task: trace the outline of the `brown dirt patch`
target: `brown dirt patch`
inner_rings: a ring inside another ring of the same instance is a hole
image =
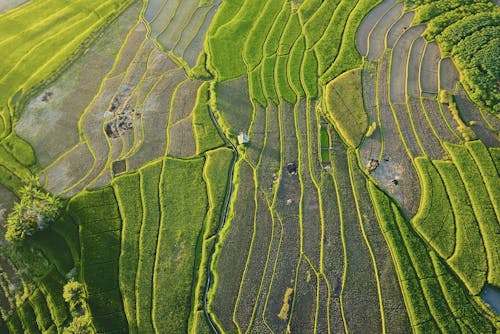
[[[386,37],[387,34],[392,25],[401,17],[404,5],[401,3],[394,5],[389,11],[387,11],[384,15],[377,23],[373,29],[370,33],[369,37],[367,58],[371,60],[377,59],[381,57],[384,50],[385,49]]]

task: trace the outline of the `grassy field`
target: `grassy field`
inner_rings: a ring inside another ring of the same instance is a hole
[[[487,1],[286,0],[148,0],[56,0],[4,3],[0,2],[0,202],[8,204],[0,215],[0,227],[8,215],[13,198],[26,191],[24,183],[34,176],[64,202],[59,215],[47,228],[38,216],[37,232],[14,246],[3,241],[4,227],[0,228],[0,333],[62,333],[84,320],[90,333],[492,333],[500,331],[500,317],[481,298],[487,288],[500,288],[500,122],[498,118],[497,55],[498,7]],[[74,280],[84,285],[82,302],[75,308],[63,298],[63,286]]]

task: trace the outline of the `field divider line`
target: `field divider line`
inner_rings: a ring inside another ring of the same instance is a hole
[[[154,51],[154,48],[149,55],[146,64],[146,68],[141,78],[137,84],[134,88],[130,93],[130,97],[131,96],[138,91],[136,99],[134,106],[134,110],[132,118],[134,138],[133,140],[134,142],[133,147],[135,144],[137,137],[137,128],[136,130],[137,112],[138,108],[144,104],[144,98],[142,103],[140,103],[140,91],[145,81],[146,77],[150,70],[150,60],[152,59],[152,55]],[[122,148],[120,153],[116,159],[119,159],[127,154],[127,152],[125,152],[127,144],[126,145],[126,140],[125,136],[120,136],[122,143]],[[153,62],[162,55],[156,55],[152,62]],[[141,124],[142,127],[142,121]],[[150,95],[145,95],[148,96]],[[142,115],[141,118],[142,120]]]
[[[423,102],[424,97],[422,95],[421,77],[422,73],[422,67],[425,53],[429,44],[428,42],[425,42],[425,46],[420,59],[418,77],[418,86],[420,94],[419,98],[422,109],[423,114],[433,134],[441,145],[444,151],[446,151],[441,139],[432,122],[429,117],[424,103]],[[438,102],[441,117],[442,117],[449,128],[449,125],[447,120],[442,112],[440,103]],[[451,133],[458,137],[453,130]]]
[[[367,37],[367,47],[366,56],[363,56],[364,60],[365,58],[366,60],[370,50],[370,38],[374,30],[385,16],[386,14],[392,10],[393,10],[394,7],[398,5],[398,2],[395,2],[395,3],[384,12],[383,12],[374,24],[370,30]],[[385,42],[385,37],[384,39],[384,44]],[[401,18],[401,15],[398,17]],[[389,29],[387,30],[390,30],[390,26]]]
[[[339,40],[339,46],[337,47],[337,51],[334,57],[331,61],[329,65],[328,64],[322,74],[317,76],[320,77],[333,67],[333,65],[337,59],[341,49],[345,44],[344,42],[346,26],[350,19],[351,15],[362,0],[354,0],[357,3],[351,8],[347,16],[346,20],[344,20],[342,25],[341,36],[342,36]],[[326,36],[326,32],[332,22],[336,19],[337,12],[342,5],[347,3],[353,1],[353,0],[342,0],[336,7],[329,23],[320,39],[314,45],[313,47],[316,53],[317,51],[317,46],[320,41]],[[318,74],[319,72],[319,62],[318,60]]]
[[[181,86],[182,86],[188,82],[189,82],[189,78],[186,78],[177,85],[173,92],[170,102],[170,111],[168,116],[168,120],[166,126],[166,144],[164,156],[168,156],[171,140],[170,131],[172,115],[174,109],[174,105],[177,94]]]
[[[144,125],[142,119],[144,115],[144,108],[150,96],[156,88],[159,83],[163,80],[166,75],[175,71],[179,70],[179,68],[171,68],[173,69],[168,69],[160,75],[156,82],[152,86],[152,88],[148,91],[143,100],[141,104],[138,105],[138,107],[143,108],[143,112],[141,114],[141,141],[137,140],[137,133],[138,132],[134,131],[134,144],[132,148],[121,158],[123,159],[127,159],[133,156],[139,150],[142,145],[144,141],[145,136],[145,132]]]
[[[344,329],[346,334],[349,334],[349,328],[348,330],[347,320],[344,307],[343,296],[347,275],[347,266],[348,262],[347,255],[347,247],[345,237],[345,224],[344,219],[343,210],[340,198],[341,198],[340,193],[338,182],[336,179],[335,173],[337,168],[333,162],[333,154],[330,154],[330,164],[332,167],[332,171],[329,173],[332,178],[333,183],[335,190],[336,197],[339,213],[340,229],[341,239],[343,250],[343,268],[342,275],[341,290],[339,296],[339,303]],[[332,147],[332,137],[330,136],[330,147]]]
[[[175,9],[174,10],[171,14],[167,22],[164,23],[163,28],[163,29],[160,28],[159,32],[153,38],[152,34],[153,26],[157,18],[153,20],[150,22],[146,20],[151,29],[150,30],[151,34],[151,38],[157,40],[159,36],[160,36],[164,33],[165,33],[176,14],[180,5],[181,5],[182,1],[183,0],[177,0]],[[158,12],[158,16],[165,9],[162,6],[162,10]],[[165,6],[168,1],[168,0],[164,2]]]
[[[266,46],[269,42],[269,38],[271,33],[274,29],[277,23],[277,19],[289,4],[285,0],[282,7],[275,17],[274,16],[273,21],[270,27],[262,44],[261,49],[261,57],[259,62],[252,68],[248,62],[248,61],[245,56],[242,56],[243,62],[247,65],[247,69],[249,69],[248,73],[252,72],[254,70],[258,67],[259,67],[260,65],[262,70],[264,68],[263,63],[265,58],[271,57],[273,56],[277,53],[277,49],[274,54],[266,55],[265,51],[266,47]],[[243,50],[245,50],[246,45],[248,45],[249,38],[248,37],[245,41]],[[273,1],[277,1],[279,0],[275,0]],[[253,30],[252,28],[251,31]],[[283,35],[283,30],[282,33]],[[281,40],[281,35],[280,38]]]
[[[73,189],[85,180],[92,172],[94,170],[97,159],[95,153],[90,146],[86,135],[83,130],[83,120],[89,112],[91,108],[95,103],[98,98],[102,93],[105,85],[109,79],[108,77],[113,73],[118,64],[119,60],[128,40],[136,28],[139,24],[139,20],[129,31],[126,38],[121,47],[118,53],[115,58],[115,61],[112,67],[102,81],[98,91],[96,93],[91,101],[84,110],[78,121],[78,125],[79,143],[85,143],[88,147],[90,152],[94,159],[93,165],[89,171],[86,175],[71,186],[64,189],[62,193],[65,193]],[[136,50],[136,55],[142,47],[146,40],[144,39],[140,47]]]
[[[66,14],[73,14],[73,4],[68,3],[64,7],[59,9],[58,11],[54,12],[47,17],[40,21],[34,24],[30,24],[29,28],[21,31],[19,31],[4,40],[0,41],[0,47],[2,47],[6,44],[12,40],[16,40],[21,34],[25,34],[31,32],[36,33],[36,29],[40,27],[41,29],[45,25],[54,21],[58,22],[57,21],[66,16]],[[31,11],[29,10],[34,10],[34,8],[25,8],[19,7],[15,9],[21,12]],[[3,15],[2,14],[2,19],[6,20],[10,19]]]
[[[269,324],[266,319],[266,312],[269,299],[272,289],[276,272],[277,265],[280,258],[282,239],[283,241],[284,226],[283,221],[280,215],[276,210],[276,204],[278,193],[279,188],[281,183],[281,178],[285,162],[284,161],[283,149],[284,145],[284,135],[282,113],[282,104],[280,104],[277,109],[278,117],[279,130],[280,150],[280,164],[279,171],[278,180],[273,190],[274,190],[273,199],[270,208],[270,210],[273,216],[276,215],[277,220],[280,225],[280,238],[276,257],[273,268],[273,272],[267,293],[262,313],[263,322],[270,332],[274,334],[274,332]],[[266,112],[266,128],[268,123],[267,120],[269,116],[269,112]]]
[[[104,121],[101,125],[101,131],[103,136],[106,140],[109,149],[105,164],[102,169],[96,177],[88,182],[84,189],[87,189],[93,185],[106,171],[110,166],[112,158],[113,152],[113,144],[111,140],[107,135],[105,129],[105,125]],[[117,88],[114,92],[114,97],[118,94],[121,88],[128,79],[128,75],[135,70],[135,60],[139,53],[136,53],[134,58],[128,67],[126,72]],[[136,84],[133,89],[123,103],[126,105],[130,99],[132,95],[138,89]],[[146,69],[138,84],[144,79],[147,71],[147,66]],[[148,55],[148,62],[154,50],[153,48]],[[113,99],[108,102],[108,109],[112,103]],[[142,46],[144,45],[143,43],[140,49],[142,51]],[[146,40],[145,38],[144,44]]]
[[[391,78],[390,74],[390,70],[392,61],[392,50],[388,51],[386,49],[386,54],[389,58],[388,67],[386,70],[389,72],[387,84],[388,90],[387,99],[388,97],[389,108],[391,111],[396,127],[398,133],[404,148],[409,158],[412,162],[414,165],[413,160],[414,156],[409,148],[405,138],[402,132],[398,117],[393,105],[392,101],[390,97],[390,89],[391,91],[390,84]]]
[[[258,181],[256,178],[256,173],[255,168],[252,167],[254,184],[255,185],[254,190],[254,194],[253,198],[255,207],[253,214],[253,227],[252,238],[249,247],[244,269],[242,274],[236,299],[232,314],[232,319],[239,333],[243,332],[240,325],[237,320],[236,315],[236,311],[238,307],[240,301],[243,285],[247,274],[248,268],[253,251],[254,247],[254,242],[256,238],[257,224],[258,199],[257,191]]]
[[[261,194],[268,205],[269,212],[271,216],[272,225],[271,232],[270,242],[268,248],[265,264],[259,287],[259,289],[254,307],[253,306],[252,314],[250,320],[249,325],[245,333],[246,334],[250,333],[255,316],[258,306],[258,302],[261,297],[262,292],[264,284],[265,275],[268,269],[268,266],[275,232],[275,226],[274,228],[275,220],[274,216],[269,208],[269,204],[265,198],[264,191]],[[260,190],[257,187],[256,190]],[[281,234],[282,237],[282,231]]]
[[[407,56],[406,62],[405,85],[405,94],[406,108],[412,129],[416,138],[417,144],[421,151],[423,155],[428,156],[423,145],[418,132],[416,128],[412,113],[412,109],[410,105],[410,98],[408,92],[409,73],[409,69],[410,59],[415,42],[418,39],[414,39],[411,43]],[[439,136],[437,136],[435,131],[433,127],[431,127],[433,133],[438,141],[441,142]],[[421,64],[423,57],[424,51],[420,60],[420,64]],[[428,121],[427,116],[424,111],[424,115]],[[399,41],[395,43],[395,48]],[[420,69],[418,73],[420,74]]]
[[[183,36],[186,31],[186,27],[190,24],[193,19],[194,16],[197,11],[201,11],[205,10],[205,7],[196,7],[195,10],[191,11],[189,19],[184,21],[181,31],[181,32],[174,43],[174,45],[171,50],[173,52],[182,39]],[[202,26],[204,22],[204,20],[200,20],[201,24],[198,24],[198,28]],[[207,15],[209,10],[206,10],[206,11],[203,16],[204,18]],[[199,28],[196,33],[192,36],[196,36],[196,35],[199,30]],[[180,53],[181,55],[183,54],[182,49]]]
[[[347,0],[329,0],[332,1],[336,1],[335,7],[333,10],[333,12],[330,17],[328,23],[325,27],[318,39],[310,45],[309,40],[309,38],[306,38],[306,46],[304,50],[309,51],[314,48],[317,43],[322,39],[325,34],[325,32],[333,20],[335,15],[335,12],[340,5],[341,2]],[[322,13],[322,7],[328,5],[330,1],[323,1],[322,3],[309,19],[304,23],[303,28],[306,29],[306,25],[310,22],[313,22],[315,15],[320,15],[317,13]],[[359,0],[354,0],[357,1]],[[305,29],[304,32],[306,31]]]
[[[274,236],[274,217],[272,214],[269,203],[264,191],[261,191],[258,183],[258,169],[261,167],[263,156],[267,146],[268,132],[268,120],[269,114],[266,107],[265,111],[266,119],[265,124],[264,137],[262,146],[257,163],[255,167],[249,159],[244,158],[247,163],[252,166],[255,189],[254,199],[256,208],[254,216],[254,230],[255,232],[257,210],[258,206],[258,195],[260,191],[261,195],[266,202],[268,207],[272,222],[270,242],[269,243],[266,260],[255,303],[252,309],[252,312],[248,327],[244,334],[247,334],[251,330],[257,309],[259,300],[261,295],[265,276],[267,269]],[[252,119],[249,128],[249,135],[251,138],[253,131],[253,127],[256,120],[256,111],[257,107],[253,99],[249,99],[252,105]],[[237,301],[235,305],[238,305],[240,296],[240,292],[239,290]],[[246,270],[250,255],[247,258],[247,262],[245,265],[245,270]],[[253,235],[252,237],[252,245],[253,243]]]
[[[441,115],[441,116],[450,132],[459,142],[463,142],[463,141],[462,137],[458,134],[455,128],[453,128],[453,127],[448,120],[445,115],[445,111],[443,109],[442,102],[441,104],[438,100],[437,106],[438,104],[439,111]],[[424,98],[425,97],[421,97],[422,102]]]
[[[384,128],[381,117],[381,113],[379,101],[379,81],[378,79],[381,68],[381,62],[382,61],[378,60],[374,63],[377,66],[374,68],[375,80],[375,102],[377,115],[377,119],[376,121],[378,124],[380,136],[380,141],[381,145],[379,155],[377,160],[382,161],[383,156],[385,148]],[[370,65],[366,65],[366,70],[371,71],[368,67]],[[367,64],[366,61],[365,64]]]
[[[17,68],[24,66],[25,60],[31,57],[33,59],[32,54],[41,46],[47,44],[48,41],[57,40],[58,37],[69,31],[74,27],[92,18],[91,14],[86,16],[82,15],[77,15],[75,17],[75,22],[57,32],[57,33],[41,41],[35,45],[18,60],[5,74],[0,77],[0,83],[5,83],[7,78],[13,73],[16,73]],[[64,47],[57,52],[50,58],[41,66],[28,77],[26,81],[28,81],[45,67],[53,59],[57,58],[58,55],[64,51],[68,47]],[[77,35],[74,39],[85,34],[88,31],[93,29],[101,21],[95,21],[88,29],[84,30],[81,34]]]
[[[321,195],[321,188],[318,181],[315,176],[312,165],[314,162],[312,155],[312,144],[313,146],[311,131],[312,131],[311,118],[312,107],[310,99],[306,99],[306,115],[307,147],[308,155],[307,153],[309,172],[310,178],[316,189],[318,200],[320,222],[321,226],[320,237],[320,246],[319,271],[317,274],[318,287],[317,304],[317,310],[315,322],[315,328],[317,328],[318,321],[319,307],[320,299],[319,301],[320,276],[325,278],[325,282],[327,287],[327,298],[328,304],[326,308],[327,312],[327,326],[328,334],[330,334],[330,309],[329,305],[331,300],[331,288],[330,283],[326,278],[324,266],[324,251],[325,229],[325,219],[324,214],[323,199]],[[319,123],[317,118],[315,117],[316,121],[316,128],[319,129]],[[319,145],[318,141],[315,145]],[[316,113],[313,114],[316,116]],[[319,132],[318,137],[319,139]]]
[[[358,167],[358,161],[356,157],[356,153],[351,149],[348,149],[347,156],[348,159],[349,177],[355,203],[359,226],[363,236],[364,241],[369,251],[372,262],[375,279],[377,287],[377,292],[379,303],[379,307],[381,318],[382,333],[386,333],[387,331],[385,315],[383,303],[382,292],[378,267],[376,260],[375,255],[368,237],[365,229],[362,216],[359,202],[358,197],[358,191],[355,183],[354,176],[354,168]]]
[[[203,17],[203,20],[200,20],[200,24],[198,26],[196,31],[186,45],[184,49],[180,50],[181,57],[184,58],[186,51],[196,38],[200,32],[201,28],[206,21],[209,14],[213,9],[217,10],[219,8],[220,4],[216,4],[218,5],[211,5],[209,9],[206,12]],[[205,52],[204,51],[202,47],[201,53]]]

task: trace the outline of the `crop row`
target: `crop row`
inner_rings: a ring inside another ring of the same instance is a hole
[[[463,288],[457,283],[457,279],[444,267],[441,261],[432,251],[428,251],[425,245],[413,231],[400,213],[398,208],[390,200],[368,180],[368,188],[373,201],[379,223],[384,231],[384,235],[391,251],[395,263],[413,328],[416,332],[439,331],[461,332],[461,322],[466,321],[472,330],[490,332],[492,328],[491,320],[486,317],[479,315],[472,303],[472,299],[465,293]]]

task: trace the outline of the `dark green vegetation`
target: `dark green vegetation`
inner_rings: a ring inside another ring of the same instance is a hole
[[[462,83],[472,99],[482,107],[497,115],[500,113],[500,94],[498,88],[498,79],[500,75],[499,60],[500,42],[498,38],[500,31],[500,7],[487,0],[463,1],[450,0],[442,1],[430,1],[410,0],[408,1],[416,10],[416,18],[415,23],[428,23],[428,27],[424,35],[429,40],[436,39],[439,43],[444,55],[451,55],[455,61],[462,75]]]
[[[16,195],[21,199],[8,223],[27,217],[18,242],[8,244],[0,237],[0,333],[7,333],[397,333],[498,333],[500,319],[480,298],[485,289],[500,286],[500,166],[498,104],[498,7],[487,1],[420,1],[370,0],[199,0],[89,1],[35,0],[0,15],[0,43],[5,61],[0,64],[0,134],[0,199],[8,213]],[[25,180],[33,180],[35,186],[23,188]],[[250,140],[239,145],[240,135]]]

